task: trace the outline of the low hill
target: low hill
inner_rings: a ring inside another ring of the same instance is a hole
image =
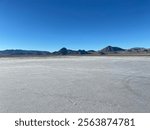
[[[11,56],[9,57],[14,56],[46,56],[51,54],[51,53],[47,51],[43,51],[29,50],[3,50],[5,51],[0,51],[0,56]]]
[[[137,47],[129,49],[126,51],[131,52],[138,52],[136,53],[141,52],[149,52],[150,50],[150,49],[143,48]]]

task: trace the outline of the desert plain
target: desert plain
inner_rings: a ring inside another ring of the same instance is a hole
[[[0,58],[0,112],[13,113],[31,113],[44,113],[48,112],[53,113],[64,113],[78,112],[76,113],[88,112],[93,113],[98,112],[120,113],[124,112],[135,113],[145,112],[150,112],[150,57],[142,56],[138,57],[134,56],[123,56],[125,57],[117,56],[66,56],[62,57],[24,58]]]

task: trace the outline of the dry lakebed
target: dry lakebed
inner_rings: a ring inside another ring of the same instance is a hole
[[[52,113],[59,112],[59,113],[64,112],[68,113],[71,112],[111,112],[109,113],[116,112],[150,112],[150,57],[143,57],[145,56],[138,57],[134,56],[132,57],[128,56],[124,57],[106,56],[67,56],[65,57],[29,58],[0,58],[0,112],[24,112],[34,112],[44,112],[48,112]]]

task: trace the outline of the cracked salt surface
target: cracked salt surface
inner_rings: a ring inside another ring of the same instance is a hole
[[[0,112],[150,112],[150,57],[92,57],[64,57],[56,58],[52,57],[48,58],[25,58],[21,59],[17,58],[1,58],[0,61]]]

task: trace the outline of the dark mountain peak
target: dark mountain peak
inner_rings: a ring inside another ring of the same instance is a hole
[[[103,52],[106,53],[113,52],[124,51],[126,50],[119,47],[116,47],[108,46],[104,48],[99,52]]]
[[[113,48],[113,47],[109,45],[110,46],[105,47],[108,48]]]
[[[69,50],[65,47],[64,47],[59,50],[60,51]]]
[[[58,54],[63,55],[67,55],[68,53],[68,49],[64,47],[62,48],[58,51]]]

